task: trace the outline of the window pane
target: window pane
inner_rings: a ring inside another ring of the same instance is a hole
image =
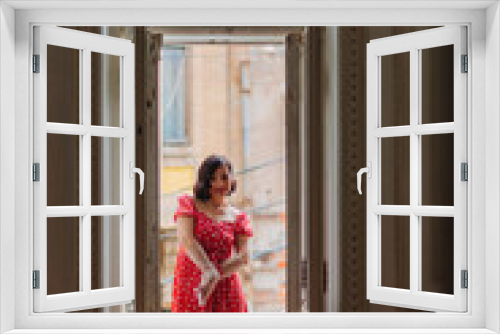
[[[93,216],[91,219],[91,229],[92,269],[91,286],[92,290],[122,286],[121,281],[121,254],[122,234],[120,216]]]
[[[92,199],[92,205],[121,205],[121,171],[122,167],[120,163],[121,161],[121,138],[92,137],[91,141],[92,163],[91,161]]]
[[[382,56],[381,59],[381,127],[409,125],[409,119],[410,101],[409,97],[410,91],[410,67],[409,63],[410,59],[410,52],[404,52],[404,53]]]
[[[385,287],[390,287],[404,289],[410,289],[410,216],[381,216],[381,261],[382,265],[381,272],[381,285]]]
[[[439,47],[421,50],[421,95],[422,99],[421,104],[422,120],[422,124],[444,122],[453,122],[454,118],[454,96],[453,45]]]
[[[76,124],[80,123],[80,50],[51,45],[47,45],[47,122],[71,123]]]
[[[162,62],[161,70],[162,86],[161,105],[163,112],[163,143],[176,142],[185,142],[185,136],[185,74],[185,50],[183,46],[165,46],[162,52]]]
[[[409,205],[410,185],[410,173],[409,158],[410,142],[409,137],[393,137],[391,138],[382,138],[381,151],[381,185],[382,205]]]
[[[454,171],[453,167],[454,151],[454,134],[440,134],[438,135],[431,135],[421,136],[421,151],[422,199],[422,205],[454,206]]]
[[[80,291],[79,269],[80,263],[80,232],[79,228],[80,224],[80,217],[59,217],[55,218],[47,218],[47,295],[75,292]]]
[[[454,263],[454,219],[451,217],[421,217],[422,229],[421,228],[422,252],[422,291],[450,294],[454,293],[453,283]]]
[[[120,92],[121,72],[120,57],[118,56],[99,53],[95,52],[91,52],[92,71],[91,78],[92,84],[91,88],[92,92],[91,113],[91,125],[121,127],[121,96]]]
[[[80,190],[79,182],[80,166],[80,156],[79,151],[80,141],[79,136],[55,134],[47,134],[47,206],[76,206],[80,205],[80,200],[79,196]]]

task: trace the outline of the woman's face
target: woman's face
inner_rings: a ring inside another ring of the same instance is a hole
[[[217,169],[212,176],[210,192],[211,198],[219,198],[224,196],[230,191],[231,187],[231,177],[229,169],[225,164]]]

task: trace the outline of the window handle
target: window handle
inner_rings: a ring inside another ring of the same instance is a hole
[[[368,162],[368,166],[364,168],[361,168],[357,173],[357,187],[359,194],[362,194],[361,187],[361,178],[363,173],[367,173],[367,177],[370,178],[371,178],[371,162]]]
[[[144,173],[140,168],[134,167],[133,166],[133,161],[129,162],[129,176],[132,180],[134,177],[134,173],[135,173],[139,174],[140,178],[140,190],[139,194],[141,194],[142,195],[144,187]]]

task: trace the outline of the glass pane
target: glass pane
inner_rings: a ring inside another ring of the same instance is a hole
[[[186,104],[189,103],[186,99],[186,66],[186,51],[184,46],[178,45],[165,45],[162,50],[162,60],[160,63],[160,77],[162,88],[160,96],[160,101],[163,112],[162,118],[163,122],[163,141],[164,145],[186,142]]]
[[[121,138],[91,137],[91,150],[92,154],[91,171],[92,190],[91,198],[92,196],[91,205],[121,205],[120,193],[121,187],[121,158],[120,154],[121,150]]]
[[[421,103],[422,117],[422,124],[444,122],[453,122],[454,118],[454,96],[453,45],[439,47],[421,50],[421,93],[422,99]]]
[[[454,134],[440,134],[438,135],[431,135],[421,136],[421,153],[422,169],[421,173],[422,177],[422,205],[454,206],[454,172],[453,168],[454,150]]]
[[[410,99],[410,52],[381,56],[381,127],[409,125],[410,121]]]
[[[410,141],[409,137],[392,137],[390,138],[382,138],[381,151],[381,185],[382,205],[409,205],[410,187],[410,160],[409,162]]]
[[[47,45],[47,122],[53,122],[79,124],[80,120],[80,62],[80,50],[51,45]]]
[[[121,277],[121,235],[121,216],[93,216],[91,219],[91,248],[92,252],[91,259],[92,266],[91,289],[101,289],[105,288],[118,287],[122,285],[120,281]]]
[[[385,287],[390,287],[404,289],[410,289],[410,216],[382,216],[381,223],[381,276],[381,285]]]
[[[55,218],[47,218],[47,295],[75,292],[80,291],[79,271],[80,265],[80,233],[79,228],[80,217],[59,217]]]
[[[118,56],[91,52],[91,59],[92,65],[91,69],[92,73],[91,78],[92,83],[91,121],[91,125],[121,127],[121,96],[120,92],[121,72],[120,57]]]
[[[453,282],[454,264],[454,219],[451,217],[421,217],[422,228],[421,232],[422,248],[422,291],[449,294],[454,294]]]
[[[80,141],[79,136],[72,135],[52,134],[47,134],[47,206],[68,206],[72,205],[76,206],[80,205],[79,193],[80,193],[79,175],[80,171],[80,155],[79,151]]]

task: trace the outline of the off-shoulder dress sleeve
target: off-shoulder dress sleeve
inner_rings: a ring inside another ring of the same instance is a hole
[[[253,236],[253,230],[251,222],[247,214],[243,212],[242,212],[237,216],[235,224],[235,234],[241,234],[245,235],[249,237]]]
[[[193,217],[196,215],[196,211],[194,205],[194,201],[193,197],[187,194],[182,194],[184,195],[180,195],[177,199],[177,203],[178,205],[176,210],[174,214],[174,222],[177,222],[177,219],[182,216],[189,217]]]

